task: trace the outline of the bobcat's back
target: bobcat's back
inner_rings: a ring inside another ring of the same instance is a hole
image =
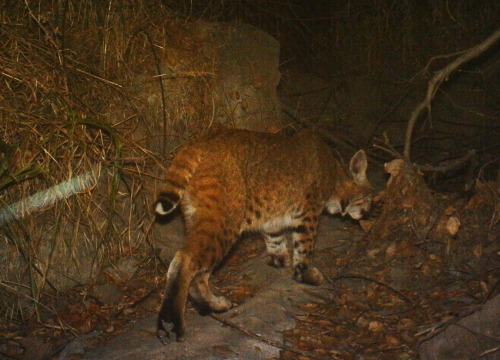
[[[294,137],[241,130],[227,130],[184,147],[175,158],[166,175],[164,190],[159,193],[156,210],[159,217],[169,213],[175,208],[189,188],[184,211],[188,217],[196,211],[191,204],[193,196],[211,198],[224,195],[224,202],[237,202],[244,195],[244,202],[238,203],[236,207],[247,210],[248,215],[265,203],[259,214],[267,209],[283,213],[292,205],[299,205],[307,194],[307,200],[324,200],[336,190],[342,201],[360,190],[371,190],[368,182],[357,188],[337,186],[352,180],[328,146],[314,132],[306,131]],[[224,194],[215,194],[212,185],[225,185]],[[188,186],[193,175],[199,186]]]

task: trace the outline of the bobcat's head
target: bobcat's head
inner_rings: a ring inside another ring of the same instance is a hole
[[[350,160],[348,172],[344,172],[340,173],[335,190],[326,205],[326,210],[331,214],[340,214],[344,217],[347,213],[355,220],[361,219],[365,213],[370,210],[372,199],[372,187],[366,176],[367,164],[368,166],[366,155],[363,150],[359,150]]]

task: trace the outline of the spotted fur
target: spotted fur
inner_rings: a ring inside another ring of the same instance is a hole
[[[158,318],[158,336],[163,330],[168,336],[171,329],[180,341],[185,335],[184,313],[188,296],[201,310],[219,312],[228,310],[232,303],[224,298],[213,294],[209,287],[209,278],[214,268],[225,256],[242,233],[249,231],[262,233],[265,240],[270,265],[280,267],[292,265],[294,279],[314,286],[324,281],[321,272],[312,265],[312,255],[320,213],[325,210],[331,214],[349,215],[357,220],[369,209],[371,201],[371,186],[366,177],[367,161],[365,153],[361,150],[354,155],[348,167],[344,166],[331,149],[313,132],[305,131],[293,137],[240,130],[226,130],[187,145],[176,156],[166,174],[164,188],[159,194],[155,206],[156,216],[161,219],[167,216],[180,204],[186,221],[187,237],[184,247],[177,252],[170,265],[167,276],[167,288]],[[290,260],[286,239],[290,234],[293,242],[293,256]]]

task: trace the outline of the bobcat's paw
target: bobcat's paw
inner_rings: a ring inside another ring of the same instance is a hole
[[[202,315],[208,315],[212,313],[220,313],[224,312],[228,310],[233,306],[232,302],[223,296],[213,296],[209,299],[204,299],[202,298],[196,299],[192,297],[191,299],[198,311]]]
[[[303,269],[301,266],[296,266],[294,270],[294,276],[295,280],[304,283],[316,286],[320,285],[324,281],[324,277],[322,273],[315,267]]]
[[[185,329],[183,325],[176,324],[169,320],[164,319],[159,316],[157,320],[157,326],[156,335],[159,340],[165,345],[169,342],[167,341],[171,339],[170,335],[172,332],[176,334],[176,341],[180,342],[184,340],[185,336]]]
[[[170,335],[172,332],[176,334],[176,341],[183,341],[185,337],[186,331],[183,313],[179,313],[174,310],[171,305],[171,301],[169,299],[165,299],[162,304],[160,311],[157,318],[157,324],[156,335],[160,340],[164,344],[166,344],[166,339],[170,339]]]
[[[232,308],[232,302],[225,297],[223,296],[216,296],[214,301],[210,303],[211,310],[214,312],[221,313],[219,312],[224,312]]]
[[[268,265],[278,268],[291,266],[290,265],[290,257],[288,253],[287,253],[283,255],[269,255],[268,261]]]

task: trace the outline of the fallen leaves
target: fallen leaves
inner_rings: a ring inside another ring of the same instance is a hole
[[[80,334],[85,334],[90,332],[95,326],[99,322],[100,318],[104,313],[100,311],[102,306],[92,302],[78,302],[80,303],[69,305],[65,312],[60,315],[60,320],[76,330]]]
[[[299,308],[305,313],[295,318],[298,322],[295,330],[286,336],[294,346],[314,351],[319,359],[353,359],[357,356],[369,359],[391,358],[414,359],[417,342],[421,337],[417,336],[423,327],[431,327],[436,323],[454,321],[460,309],[478,299],[482,299],[492,292],[492,284],[498,284],[498,276],[493,272],[487,279],[471,273],[471,264],[481,264],[487,256],[496,256],[496,251],[485,251],[488,231],[482,239],[470,238],[480,226],[471,227],[471,217],[462,222],[464,214],[459,205],[442,206],[446,219],[443,223],[448,237],[443,242],[423,237],[415,239],[416,234],[411,231],[395,231],[390,237],[379,239],[367,239],[355,245],[357,249],[329,255],[324,258],[340,260],[329,261],[335,273],[341,272],[332,278],[335,289],[330,300],[318,304],[308,303]],[[468,259],[468,267],[463,268],[462,259]],[[358,275],[350,277],[347,273],[350,269]],[[467,270],[450,272],[450,268]],[[465,277],[476,276],[472,280]],[[453,199],[444,198],[447,202]]]

